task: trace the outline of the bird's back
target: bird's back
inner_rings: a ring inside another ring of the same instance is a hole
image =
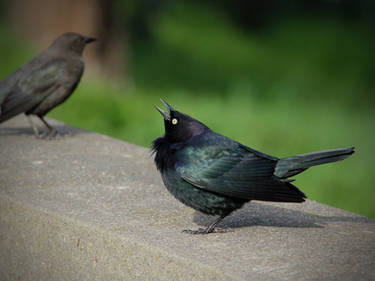
[[[0,83],[0,122],[3,122],[20,113],[43,115],[55,106],[65,100],[74,89],[82,75],[84,65],[80,57],[69,58],[56,54],[52,49],[47,49],[24,65],[11,75]]]

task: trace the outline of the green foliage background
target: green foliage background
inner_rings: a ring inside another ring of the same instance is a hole
[[[307,152],[354,145],[357,153],[343,162],[314,167],[297,177],[296,185],[304,191],[310,199],[375,218],[375,204],[374,141],[375,42],[372,33],[373,26],[366,23],[345,23],[325,17],[313,18],[291,18],[257,33],[247,33],[237,27],[222,13],[192,5],[172,5],[154,16],[149,21],[152,40],[135,40],[131,42],[132,54],[130,66],[133,84],[124,86],[113,85],[112,81],[84,76],[77,90],[68,101],[51,112],[49,116],[75,126],[98,132],[148,147],[153,139],[163,134],[162,116],[152,107],[161,104],[158,97],[163,97],[176,108],[204,122],[212,129],[254,148],[279,157],[284,157]],[[12,34],[4,24],[0,24],[0,41],[2,52],[0,78],[4,78],[35,55],[26,44]]]

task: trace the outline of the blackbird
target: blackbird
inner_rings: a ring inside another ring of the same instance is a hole
[[[48,129],[48,133],[41,135],[30,117],[29,120],[36,137],[48,136],[53,138],[58,132],[44,119],[44,115],[52,109],[66,100],[73,92],[77,86],[82,76],[84,69],[84,62],[82,56],[83,51],[86,45],[96,40],[96,38],[88,37],[75,33],[70,32],[61,35],[47,48],[0,83],[0,123],[5,121],[21,113],[25,113],[26,116],[35,115],[43,122]]]
[[[354,147],[341,148],[298,155],[281,159],[268,155],[246,146],[229,138],[214,132],[201,122],[189,116],[174,109],[161,98],[168,111],[155,107],[164,117],[165,134],[152,142],[152,149],[155,154],[154,160],[166,187],[174,196],[183,203],[205,214],[219,216],[206,229],[190,230],[183,231],[193,234],[205,234],[213,232],[226,232],[215,228],[218,223],[235,210],[240,208],[247,202],[253,200],[300,203],[305,201],[306,195],[292,184],[293,179],[289,178],[300,173],[313,166],[342,160],[354,153]]]

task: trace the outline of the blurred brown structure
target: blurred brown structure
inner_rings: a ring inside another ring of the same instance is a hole
[[[85,59],[90,67],[85,70],[89,73],[95,73],[105,74],[112,77],[116,77],[120,80],[126,78],[126,59],[125,34],[122,27],[115,26],[114,22],[111,18],[111,1],[99,0],[35,0],[31,1],[27,0],[12,0],[7,3],[7,16],[12,28],[19,34],[34,42],[41,49],[46,47],[59,35],[65,32],[72,31],[99,38],[98,43],[92,45],[85,53]]]

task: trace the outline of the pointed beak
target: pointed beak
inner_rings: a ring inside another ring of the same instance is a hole
[[[173,107],[170,106],[166,101],[161,98],[162,103],[164,104],[168,111],[168,113],[163,110],[157,106],[154,107],[163,115],[163,116],[165,120],[170,120],[170,115],[171,111],[174,111]]]
[[[92,37],[86,37],[85,39],[85,43],[88,44],[92,42],[96,41],[99,39]]]

